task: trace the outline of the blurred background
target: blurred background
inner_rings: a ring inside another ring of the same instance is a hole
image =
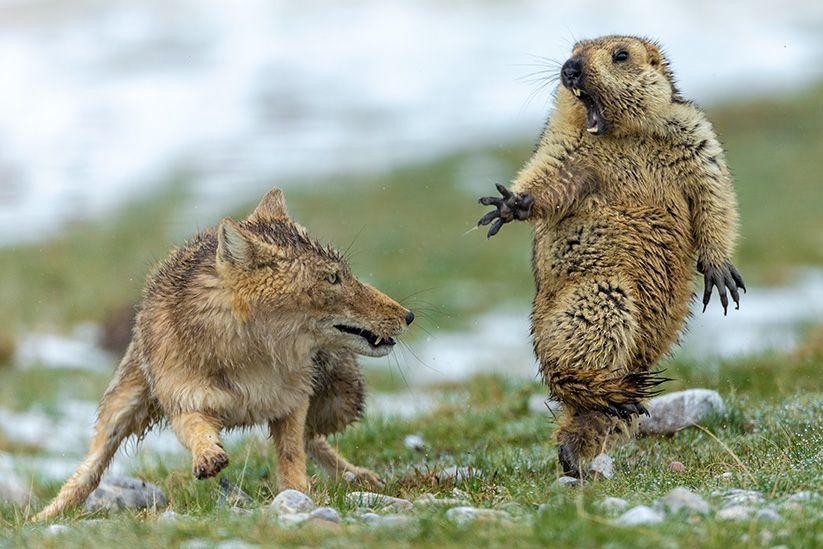
[[[391,358],[367,362],[375,412],[411,414],[429,405],[432,387],[455,387],[468,377],[490,372],[531,380],[536,372],[528,335],[528,314],[533,288],[529,265],[530,232],[527,226],[508,226],[491,242],[472,227],[485,210],[475,202],[497,182],[507,182],[526,159],[550,111],[552,87],[547,81],[578,39],[611,33],[647,35],[663,43],[685,94],[706,108],[727,150],[740,198],[743,234],[736,259],[750,289],[740,308],[724,318],[719,303],[691,319],[690,330],[668,364],[681,378],[742,388],[767,385],[782,371],[781,383],[819,389],[819,362],[805,359],[823,352],[823,68],[823,3],[784,0],[776,10],[769,2],[655,1],[603,2],[367,0],[352,1],[4,0],[0,2],[0,311],[0,466],[53,482],[66,477],[85,448],[98,399],[129,337],[129,319],[149,266],[176,243],[227,214],[243,215],[272,186],[284,187],[292,215],[319,237],[343,248],[352,245],[354,272],[416,310],[419,319],[405,344]],[[140,454],[183,451],[168,432],[148,438]],[[732,365],[732,380],[712,377],[720,364]]]

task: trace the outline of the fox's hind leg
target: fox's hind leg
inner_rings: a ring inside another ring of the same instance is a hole
[[[354,354],[346,351],[337,353],[321,352],[314,358],[318,369],[315,385],[315,392],[311,399],[307,419],[307,451],[311,458],[331,476],[368,484],[379,488],[383,483],[377,475],[368,469],[351,464],[332,447],[326,439],[328,435],[344,431],[346,427],[362,417],[365,403],[365,383]]]
[[[217,420],[199,412],[181,413],[170,418],[170,425],[182,444],[191,451],[193,458],[192,472],[197,479],[204,479],[216,476],[229,462],[229,457],[224,449],[219,437],[220,426]]]
[[[581,466],[581,462],[589,459],[602,450],[605,445],[626,437],[613,435],[630,431],[628,427],[632,416],[645,412],[642,402],[650,393],[657,381],[634,362],[635,339],[637,331],[635,307],[627,285],[616,278],[598,280],[581,280],[551,299],[538,294],[532,319],[535,347],[543,377],[553,397],[563,403],[566,417],[557,431],[559,457],[565,473],[575,473]]]

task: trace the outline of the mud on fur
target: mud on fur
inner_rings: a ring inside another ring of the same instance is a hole
[[[89,454],[56,497],[34,520],[48,520],[83,502],[94,489],[118,448],[130,436],[139,437],[165,418],[183,445],[193,453],[192,474],[199,479],[214,477],[230,460],[220,440],[220,430],[266,423],[277,450],[279,488],[307,491],[306,454],[334,476],[348,473],[366,484],[380,485],[380,480],[372,471],[351,464],[329,445],[325,436],[342,431],[363,415],[364,383],[355,355],[384,356],[415,317],[409,310],[354,276],[341,253],[314,241],[303,228],[288,217],[282,191],[273,188],[248,217],[238,222],[225,217],[218,226],[197,235],[163,259],[149,276],[136,318],[132,341],[100,403]]]
[[[664,379],[651,370],[677,339],[688,313],[695,267],[704,275],[704,311],[716,287],[725,315],[730,297],[738,305],[744,281],[730,261],[737,236],[737,201],[723,150],[709,121],[695,105],[682,99],[669,64],[656,42],[631,36],[608,36],[576,43],[561,71],[554,109],[534,153],[508,189],[498,184],[499,195],[480,198],[481,204],[495,206],[477,224],[490,226],[488,236],[493,236],[512,220],[530,220],[534,228],[532,264],[536,287],[532,316],[532,337],[541,373],[552,395],[563,404],[564,417],[557,431],[559,461],[566,474],[578,474],[582,463],[615,443],[632,437],[645,400]]]

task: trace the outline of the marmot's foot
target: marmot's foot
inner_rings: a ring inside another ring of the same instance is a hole
[[[738,289],[742,289],[745,293],[746,289],[741,275],[729,260],[725,260],[723,264],[718,267],[715,267],[703,264],[702,260],[699,260],[697,266],[698,271],[704,274],[703,312],[705,312],[712,295],[712,287],[717,287],[724,313],[726,315],[729,302],[727,295],[726,288],[728,288],[736,305],[736,309],[739,309],[739,294]]]
[[[579,478],[581,474],[579,463],[579,459],[577,454],[570,444],[558,444],[558,459],[564,476]]]
[[[198,454],[194,459],[192,470],[195,477],[200,480],[210,478],[215,476],[229,464],[229,456],[221,446],[214,446],[213,448],[209,448]]]
[[[534,201],[530,193],[523,193],[521,194],[513,193],[500,184],[496,184],[496,187],[502,196],[502,198],[490,196],[480,198],[479,202],[484,205],[494,205],[496,209],[486,214],[478,221],[478,225],[486,225],[492,223],[487,234],[488,237],[494,236],[504,224],[514,220],[526,220],[531,214]]]

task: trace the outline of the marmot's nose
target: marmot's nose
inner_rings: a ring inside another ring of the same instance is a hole
[[[408,311],[405,317],[406,324],[409,325],[412,323],[415,317],[414,313],[412,311]]]
[[[569,86],[576,85],[582,76],[582,60],[578,57],[573,57],[566,61],[563,66],[561,71],[564,82],[565,85]]]

